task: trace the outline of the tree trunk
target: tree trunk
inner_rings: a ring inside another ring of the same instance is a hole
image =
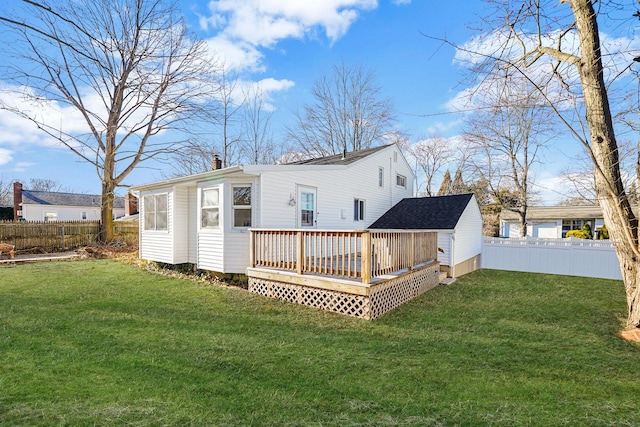
[[[578,66],[583,91],[586,110],[586,118],[590,134],[590,143],[596,170],[596,193],[603,212],[606,225],[616,250],[626,291],[628,307],[627,329],[640,326],[640,276],[637,227],[638,221],[633,212],[623,186],[619,166],[619,157],[606,88],[604,80],[596,13],[590,0],[571,0],[570,4],[574,14],[579,37],[581,57]]]
[[[115,182],[103,178],[102,186],[101,205],[100,241],[105,242],[112,241],[114,237],[113,230],[113,210],[114,198]]]
[[[520,237],[522,238],[526,237],[527,233],[526,213],[521,211],[518,211],[518,218],[520,231],[519,232]]]

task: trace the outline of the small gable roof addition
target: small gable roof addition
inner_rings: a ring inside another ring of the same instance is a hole
[[[456,195],[432,197],[404,198],[383,215],[368,228],[372,229],[415,229],[438,230],[454,230],[460,218],[473,196],[473,194]]]

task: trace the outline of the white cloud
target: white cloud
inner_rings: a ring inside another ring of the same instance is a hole
[[[233,41],[222,33],[217,36],[207,40],[209,47],[215,54],[221,58],[225,69],[237,72],[260,72],[265,71],[265,66],[261,63],[263,55],[257,48],[249,43],[242,41]]]
[[[343,35],[357,17],[360,10],[369,10],[377,7],[377,0],[319,0],[311,1],[289,0],[248,0],[240,2],[236,0],[214,0],[209,3],[209,8],[212,14],[207,21],[214,28],[224,27],[224,32],[235,39],[247,41],[257,46],[270,47],[282,39],[294,37],[299,38],[310,32],[315,26],[323,29],[329,39],[334,41]]]
[[[262,107],[268,111],[274,111],[276,108],[274,104],[274,98],[277,93],[285,91],[291,88],[296,84],[292,81],[286,79],[278,80],[271,78],[266,78],[259,81],[254,81],[238,80],[237,83],[238,90],[234,92],[234,97],[233,101],[237,105],[244,101],[245,96],[260,93],[262,97],[263,104]]]
[[[35,165],[35,163],[31,162],[18,162],[16,163],[15,163],[12,170],[19,173],[24,172],[31,167]]]
[[[13,159],[13,151],[8,149],[2,148],[0,148],[0,165],[5,165],[10,163]]]
[[[226,59],[228,65],[239,71],[245,70],[258,71],[263,70],[259,48],[273,48],[279,41],[290,38],[302,39],[307,36],[313,36],[320,31],[333,43],[345,34],[358,17],[361,11],[377,8],[377,0],[317,0],[311,1],[289,0],[214,0],[209,3],[210,16],[200,18],[200,27],[205,30],[219,30],[218,34],[210,40],[210,45]]]
[[[393,0],[393,3],[396,5],[407,5],[411,3],[411,0]]]
[[[292,81],[284,79],[282,80],[278,80],[271,78],[266,78],[256,82],[256,85],[265,93],[277,92],[290,89],[296,84]]]

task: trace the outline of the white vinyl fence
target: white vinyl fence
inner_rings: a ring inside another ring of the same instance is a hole
[[[516,271],[565,275],[589,277],[622,280],[620,269],[613,245],[610,241],[587,240],[574,238],[559,239],[525,238],[491,238],[485,237],[483,241],[481,261],[483,268]]]

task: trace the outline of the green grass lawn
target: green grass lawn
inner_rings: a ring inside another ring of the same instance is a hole
[[[622,283],[614,281],[484,270],[467,275],[448,287],[439,287],[373,322],[355,319],[253,295],[245,291],[157,275],[111,260],[31,264],[0,268],[0,425],[236,425],[339,426],[479,425],[639,425],[640,346],[617,338],[626,310]]]

